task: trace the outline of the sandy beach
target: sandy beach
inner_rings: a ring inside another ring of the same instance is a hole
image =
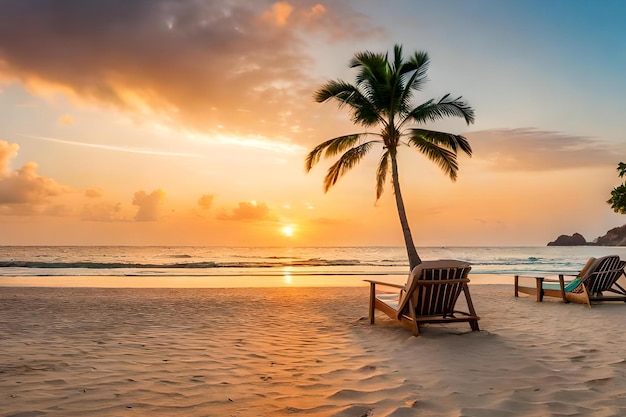
[[[481,332],[471,332],[467,324],[428,326],[418,338],[380,314],[372,327],[367,320],[368,286],[341,288],[311,288],[147,289],[2,287],[0,291],[0,416],[285,416],[470,416],[623,415],[626,411],[626,337],[623,331],[625,307],[622,303],[600,304],[590,309],[578,304],[561,304],[557,299],[539,303],[528,297],[513,298],[512,285],[471,285],[471,291],[480,319]]]

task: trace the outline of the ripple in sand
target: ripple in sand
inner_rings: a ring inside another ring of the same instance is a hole
[[[333,385],[321,383],[313,383],[311,384],[303,384],[295,385],[295,387],[299,389],[310,390],[314,390],[331,389]]]
[[[57,379],[55,380],[51,380],[43,381],[47,384],[54,385],[66,385],[67,383],[65,380],[61,379]]]
[[[414,391],[414,386],[410,384],[411,385],[398,385],[394,387],[387,387],[384,389],[379,389],[370,391],[350,389],[342,389],[327,397],[330,400],[353,403],[358,402],[366,402],[369,404],[380,401],[384,401],[390,398],[402,398]]]
[[[372,408],[365,406],[351,406],[337,413],[331,415],[331,417],[366,417],[370,416],[372,412]]]
[[[605,378],[601,378],[591,379],[587,381],[586,382],[587,385],[593,387],[599,386],[603,386],[607,384],[613,380],[613,378],[609,377]]]

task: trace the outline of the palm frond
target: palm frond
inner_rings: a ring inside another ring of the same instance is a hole
[[[394,57],[393,62],[387,64],[388,70],[387,89],[390,91],[385,104],[386,112],[392,119],[398,114],[406,112],[402,105],[402,98],[404,94],[405,85],[402,70],[405,65],[401,45],[396,44],[394,47]]]
[[[387,55],[374,53],[367,51],[365,52],[356,54],[351,63],[351,68],[358,68],[359,71],[356,77],[356,85],[366,91],[372,93],[371,89],[375,89],[376,86],[385,85],[386,83],[388,71],[387,70]],[[365,95],[371,98],[372,94],[367,94]]]
[[[428,53],[424,52],[417,52],[414,56],[403,64],[400,70],[400,82],[403,87],[402,89],[402,93],[399,99],[399,111],[403,117],[411,111],[410,107],[412,100],[414,91],[420,91],[428,79],[426,75],[429,63]]]
[[[317,89],[314,93],[313,96],[314,101],[321,103],[334,98],[344,104],[346,104],[354,102],[357,96],[361,95],[361,92],[353,85],[342,80],[331,80]]]
[[[370,51],[356,52],[350,61],[349,66],[350,68],[371,67],[371,68],[378,67],[385,64],[386,54],[376,53]]]
[[[428,80],[426,75],[430,62],[427,52],[423,51],[418,51],[404,64],[402,71],[402,76],[411,72],[411,77],[407,83],[407,88],[413,90],[420,91],[424,85]]]
[[[383,153],[380,159],[376,175],[376,201],[380,198],[383,193],[384,189],[384,185],[386,181],[386,177],[389,170],[389,152],[388,150]]]
[[[324,180],[324,192],[327,192],[337,181],[337,180],[352,168],[368,153],[375,141],[369,141],[371,142],[366,142],[348,150],[342,155],[338,161],[329,168]]]
[[[357,86],[364,82],[368,82],[375,79],[377,83],[383,82],[385,79],[387,71],[387,58],[386,54],[375,53],[367,51],[355,54],[350,63],[350,68],[356,68],[360,70],[357,76]]]
[[[368,134],[366,133],[357,133],[343,136],[335,138],[326,148],[325,152],[324,157],[328,158],[345,151],[350,148],[354,147],[355,144],[362,138]]]
[[[451,149],[456,155],[459,149],[466,153],[468,156],[472,156],[472,150],[470,144],[464,136],[451,134],[449,133],[415,128],[413,129],[409,129],[409,143],[414,140],[426,140],[440,146]]]
[[[334,80],[326,83],[316,90],[313,96],[314,101],[321,103],[333,99],[337,100],[339,109],[349,106],[352,122],[366,126],[371,126],[381,122],[380,115],[375,104],[368,98],[369,92],[364,94],[358,87],[340,80]]]
[[[345,135],[328,140],[315,147],[312,151],[308,153],[305,159],[305,169],[307,173],[318,163],[322,156],[327,157],[333,156],[351,147],[364,136],[369,133],[359,133],[357,134]]]
[[[356,79],[356,84],[363,94],[370,102],[378,114],[389,114],[390,105],[392,94],[392,89],[394,84],[393,73],[390,67],[387,54],[378,54],[367,51],[355,54],[351,62],[351,67],[359,70]]]
[[[409,144],[416,148],[430,160],[439,166],[445,174],[449,176],[452,181],[456,181],[458,169],[458,165],[456,159],[456,154],[449,150],[439,146],[435,143],[420,136],[416,136],[409,139]]]
[[[393,63],[391,67],[392,71],[396,73],[401,74],[401,69],[405,64],[403,56],[403,49],[402,45],[396,44],[394,46],[394,58]]]
[[[329,140],[328,140],[317,146],[310,152],[307,155],[305,159],[305,169],[307,173],[318,163],[324,150],[336,139],[334,138]]]
[[[430,100],[412,110],[405,120],[411,120],[420,124],[441,120],[447,117],[463,117],[468,125],[474,123],[474,109],[459,97],[455,99],[451,99],[447,93],[443,98],[438,101]]]

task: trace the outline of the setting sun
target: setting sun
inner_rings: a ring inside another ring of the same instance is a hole
[[[292,237],[294,233],[294,227],[290,225],[286,225],[288,226],[284,226],[281,230],[282,234],[288,237]]]

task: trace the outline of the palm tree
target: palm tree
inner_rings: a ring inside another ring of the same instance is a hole
[[[456,157],[459,149],[471,157],[472,149],[464,136],[415,127],[450,117],[463,117],[468,125],[474,122],[474,110],[460,97],[453,99],[448,93],[439,100],[431,99],[415,107],[411,104],[414,93],[421,90],[427,79],[426,74],[429,63],[428,53],[419,51],[404,61],[401,45],[394,45],[393,61],[389,60],[388,55],[368,51],[355,54],[350,63],[350,67],[358,69],[355,85],[339,80],[332,80],[321,86],[314,94],[314,100],[319,103],[336,100],[340,109],[347,106],[353,122],[366,128],[380,127],[379,133],[365,132],[340,136],[326,141],[316,147],[307,155],[305,166],[307,173],[318,163],[321,157],[331,157],[343,153],[329,169],[324,180],[325,193],[335,184],[338,179],[356,165],[377,144],[381,144],[383,150],[376,173],[376,201],[382,195],[387,176],[390,172],[399,217],[402,228],[411,270],[421,262],[413,241],[400,188],[397,160],[398,147],[404,145],[415,148],[436,164],[455,182],[457,176],[458,166]]]

